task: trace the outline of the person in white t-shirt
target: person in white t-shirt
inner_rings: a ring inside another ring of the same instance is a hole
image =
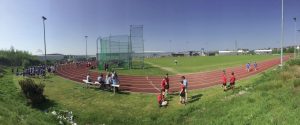
[[[89,73],[86,77],[87,82],[91,82],[90,74]]]
[[[105,82],[106,89],[110,88],[111,80],[111,74],[108,73],[106,76],[106,84]]]
[[[183,84],[185,87],[185,103],[187,103],[187,102],[188,94],[187,96],[188,92],[188,80],[184,77],[186,76],[182,76],[182,80]]]

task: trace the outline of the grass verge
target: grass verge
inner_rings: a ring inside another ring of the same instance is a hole
[[[69,80],[56,76],[52,76],[45,81],[45,96],[57,103],[52,107],[60,109],[65,109],[74,112],[76,122],[80,124],[157,124],[210,124],[214,125],[219,124],[231,124],[235,125],[246,124],[298,124],[300,121],[298,117],[300,114],[300,90],[299,86],[300,70],[300,66],[292,65],[281,69],[270,70],[264,73],[237,82],[236,89],[224,92],[220,86],[214,86],[206,89],[189,91],[189,102],[186,106],[178,103],[179,98],[177,94],[170,96],[169,106],[166,108],[158,108],[156,100],[156,95],[152,94],[130,93],[122,93],[114,95],[110,92],[94,89],[86,89],[81,85]],[[15,79],[21,79],[19,76]]]
[[[16,85],[13,79],[13,75],[7,70],[4,70],[4,66],[3,69],[1,69],[2,73],[4,73],[3,77],[0,78],[0,124],[7,125],[17,125],[15,124],[21,125],[25,125],[29,124],[36,125],[42,125],[57,124],[57,121],[50,115],[43,112],[38,109],[32,108],[31,107],[27,105],[26,98],[21,95],[20,90]]]

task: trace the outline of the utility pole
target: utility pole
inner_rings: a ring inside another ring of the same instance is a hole
[[[285,0],[282,0],[281,15],[281,56],[280,61],[281,65],[280,63],[281,69],[283,65],[283,48],[284,34],[284,7],[283,9],[284,5],[283,7],[284,1]]]
[[[99,60],[98,62],[99,58],[99,51],[97,50],[99,50],[98,46],[99,48],[98,40],[100,42],[101,41],[101,37],[99,36],[96,41],[96,63],[98,67],[99,65]]]
[[[235,47],[236,55],[238,55],[237,44],[237,40],[235,40]]]
[[[172,44],[172,40],[169,40],[169,45],[170,53],[172,53],[172,49],[171,48]]]
[[[47,62],[46,49],[46,44],[45,31],[45,20],[47,20],[47,18],[43,16],[42,15],[43,22],[44,36],[44,49],[45,53],[44,57],[45,61],[45,73],[46,71]]]
[[[87,54],[87,40],[88,36],[85,36],[86,42],[86,61],[88,61]]]
[[[296,18],[297,17],[293,18],[294,22],[294,44],[295,42],[294,51],[294,59],[296,59],[296,46],[297,46],[296,42],[297,30],[297,25]]]

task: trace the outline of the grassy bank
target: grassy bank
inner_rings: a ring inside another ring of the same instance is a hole
[[[53,117],[48,114],[43,113],[43,112],[38,109],[31,108],[30,106],[27,106],[26,98],[23,97],[20,92],[19,87],[18,89],[15,83],[14,83],[12,74],[7,70],[4,70],[4,67],[0,67],[0,71],[4,72],[4,73],[3,77],[0,77],[0,124],[5,125],[18,125],[16,124],[25,125],[29,125],[27,124],[36,125],[43,125],[56,124],[58,123]]]
[[[189,103],[185,106],[178,103],[178,95],[171,95],[171,99],[167,108],[158,108],[155,94],[127,93],[123,93],[114,95],[110,92],[100,90],[91,88],[87,89],[75,82],[56,76],[51,76],[46,82],[45,94],[47,98],[55,102],[54,109],[72,110],[75,116],[75,121],[80,124],[157,124],[213,124],[234,124],[238,125],[243,124],[297,124],[300,122],[298,118],[300,114],[300,66],[293,65],[282,70],[278,69],[274,70],[273,69],[245,80],[238,81],[236,90],[224,92],[220,86],[216,86],[205,89],[190,91],[189,98]],[[15,77],[16,81],[23,77]],[[34,79],[39,81],[42,79]]]

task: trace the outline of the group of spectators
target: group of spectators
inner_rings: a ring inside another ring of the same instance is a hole
[[[87,62],[86,65],[86,67],[91,67],[92,65],[92,63],[91,62]]]
[[[65,62],[62,64],[70,64],[68,63],[72,64],[76,64],[76,68],[81,67],[87,67],[91,69],[95,69],[96,68],[95,64],[91,63],[93,62],[87,61],[73,61],[71,62]]]
[[[111,71],[113,72],[107,72],[104,78],[104,74],[102,72],[97,78],[97,80],[94,80],[100,83],[100,87],[104,89],[109,89],[109,91],[112,87],[112,85],[118,85],[120,83],[119,80],[118,75],[116,71]],[[86,79],[87,79],[88,82],[92,82],[93,81],[90,76],[90,74],[88,74]],[[117,88],[116,88],[117,90],[119,89]]]
[[[85,63],[85,61],[74,61],[70,63],[75,63],[77,68],[78,67],[79,67],[84,65]],[[64,64],[66,64],[65,62]]]
[[[19,67],[18,69],[17,67],[15,72],[13,67],[12,69],[12,72],[16,74],[16,75],[29,76],[45,76],[46,74],[46,72],[53,73],[55,73],[55,66],[49,66],[45,67],[44,65],[39,65],[41,66],[32,66],[27,68],[23,68],[23,70],[21,71],[19,71]]]
[[[166,74],[163,79],[161,83],[161,90],[157,97],[158,102],[159,106],[160,107],[167,106],[168,104],[167,99],[169,92],[170,84],[170,80],[168,74]],[[187,100],[188,98],[188,94],[187,96],[188,92],[187,90],[188,86],[188,80],[184,77],[186,76],[181,76],[181,81],[179,82],[180,88],[179,94],[180,98],[180,102],[181,104],[185,104],[189,101]]]

